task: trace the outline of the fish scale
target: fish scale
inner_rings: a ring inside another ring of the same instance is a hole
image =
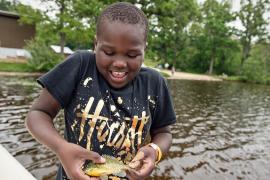
[[[84,171],[87,175],[92,176],[98,177],[106,175],[121,173],[125,171],[126,170],[133,170],[129,166],[120,161],[114,157],[108,155],[104,155],[101,157],[105,158],[106,162],[102,164],[96,164],[92,162],[88,163],[84,169]]]

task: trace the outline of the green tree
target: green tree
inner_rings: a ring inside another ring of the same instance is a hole
[[[51,2],[56,5],[54,9],[47,9],[47,13],[54,13],[56,18],[50,18],[50,26],[52,26],[54,31],[58,36],[59,44],[61,48],[61,54],[63,54],[64,47],[67,43],[79,45],[80,48],[84,46],[91,47],[90,42],[93,41],[94,33],[94,24],[97,11],[102,3],[98,3],[98,1],[84,0],[73,0],[69,1],[63,0],[46,0],[45,3]]]
[[[267,10],[267,4],[269,4],[269,0],[241,0],[241,8],[238,14],[238,16],[244,27],[244,30],[240,30],[239,35],[241,39],[242,48],[241,67],[249,56],[250,55],[251,47],[252,40],[256,37],[258,39],[264,38],[262,37],[267,34],[267,32],[266,28],[267,22],[263,16]]]
[[[266,42],[261,42],[256,44],[255,44],[252,49],[249,57],[245,64],[243,66],[243,70],[242,74],[246,79],[248,81],[257,83],[270,84],[270,53],[269,48],[270,50],[270,44]]]
[[[13,11],[16,9],[14,7],[16,6],[16,2],[14,1],[0,0],[0,10],[9,11]]]
[[[196,1],[192,0],[182,0],[180,1],[176,1],[176,4],[172,4],[173,9],[174,17],[172,20],[172,29],[168,29],[170,30],[166,32],[170,34],[170,41],[169,39],[170,48],[172,48],[172,52],[173,56],[172,57],[172,63],[175,67],[177,60],[179,62],[183,60],[181,57],[184,53],[185,55],[185,50],[188,44],[188,27],[194,20],[198,18],[199,14],[199,10]]]
[[[59,55],[54,53],[44,41],[35,39],[27,42],[27,46],[26,49],[30,52],[32,57],[29,59],[28,60],[27,64],[29,68],[33,71],[39,71],[44,72],[48,71],[52,68],[58,63],[59,63],[62,58],[63,60],[63,57]]]
[[[168,0],[170,1],[156,0],[150,2],[141,0],[137,2],[141,5],[142,9],[146,14],[149,20],[150,28],[148,46],[151,52],[155,52],[157,59],[162,59],[162,62],[168,62],[174,65],[179,64],[181,53],[184,49],[187,39],[187,29],[190,23],[197,17],[198,13],[198,6],[196,0]]]
[[[35,9],[30,6],[21,4],[18,4],[16,8],[16,9],[20,16],[20,23],[34,25],[36,29],[35,39],[41,42],[41,41],[47,44],[48,45],[50,45],[50,43],[54,43],[56,42],[58,38],[57,34],[54,29],[55,26],[53,25],[54,21],[52,21],[46,13],[38,9]]]
[[[63,55],[63,49],[66,44],[68,44],[73,47],[80,48],[92,48],[95,32],[95,25],[96,19],[101,9],[104,5],[103,2],[98,1],[86,0],[73,0],[69,1],[63,0],[46,0],[41,3],[49,3],[54,5],[48,6],[43,12],[35,10],[28,6],[20,5],[18,9],[19,12],[22,17],[22,22],[25,23],[36,24],[37,28],[37,38],[40,39],[48,44],[59,44],[61,47],[61,52]]]
[[[206,0],[203,5],[202,9],[203,17],[202,21],[204,29],[204,34],[201,38],[205,50],[206,56],[210,60],[209,64],[208,73],[212,75],[216,61],[219,60],[222,64],[226,59],[226,51],[227,51],[234,47],[234,42],[231,38],[232,30],[228,23],[234,20],[234,18],[230,11],[231,7],[230,3],[227,1],[218,2],[217,0]]]

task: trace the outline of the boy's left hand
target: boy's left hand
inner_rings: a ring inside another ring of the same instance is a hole
[[[135,171],[128,171],[127,173],[127,177],[131,180],[141,180],[149,176],[151,176],[150,175],[155,167],[155,162],[157,158],[156,151],[155,149],[148,145],[144,146],[145,147],[140,148],[137,154],[134,158],[129,164],[129,166]]]

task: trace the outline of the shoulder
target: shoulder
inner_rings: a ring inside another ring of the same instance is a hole
[[[85,67],[89,67],[87,66],[95,64],[95,54],[86,50],[77,50],[76,52],[66,58],[62,63],[63,64],[68,66],[72,66],[73,68],[78,67],[83,69]]]
[[[87,50],[78,50],[68,58],[78,59],[83,61],[92,60],[92,61],[95,60],[95,55],[94,53]]]

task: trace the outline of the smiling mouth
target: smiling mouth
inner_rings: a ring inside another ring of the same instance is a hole
[[[110,71],[110,73],[113,79],[119,81],[123,80],[127,75],[129,73],[125,72],[115,71]]]

